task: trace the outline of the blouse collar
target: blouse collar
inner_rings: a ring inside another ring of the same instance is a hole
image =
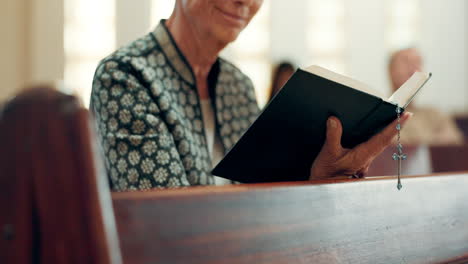
[[[165,54],[168,60],[185,81],[192,85],[195,85],[195,78],[192,70],[187,60],[177,46],[169,30],[165,24],[166,20],[164,18],[156,27],[154,31],[152,32],[156,40],[159,44],[162,50]]]

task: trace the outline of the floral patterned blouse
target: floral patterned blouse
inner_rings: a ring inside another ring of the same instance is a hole
[[[176,45],[162,20],[153,32],[121,48],[100,62],[94,77],[90,108],[94,115],[101,145],[104,153],[106,169],[110,178],[112,189],[117,191],[184,186],[214,184],[214,179],[210,172],[212,168],[206,142],[201,108],[194,75],[187,61]],[[232,64],[223,59],[219,58],[210,73],[208,79],[211,101],[215,111],[216,129],[221,139],[225,151],[230,149],[257,116],[259,112],[251,80]]]

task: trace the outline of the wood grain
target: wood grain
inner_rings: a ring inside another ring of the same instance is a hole
[[[468,170],[468,145],[463,145],[461,146],[434,146],[430,147],[431,159],[432,167],[434,172],[443,172],[460,171],[464,171]]]
[[[109,189],[105,176],[99,169],[101,162],[96,160],[93,142],[94,137],[90,129],[87,110],[83,109],[75,97],[63,94],[48,87],[37,87],[22,93],[7,104],[1,116],[0,140],[2,144],[0,174],[0,202],[2,206],[0,213],[0,227],[4,228],[10,226],[15,234],[10,240],[1,239],[0,263],[119,263],[120,255],[114,222]]]
[[[464,114],[463,114],[455,117],[455,120],[456,124],[458,127],[462,132],[465,139],[465,142],[468,138],[468,115]]]
[[[350,181],[310,184],[303,183],[269,184],[224,187],[195,188],[135,193],[113,193],[114,205],[123,254],[125,263],[346,263],[463,263],[468,261],[468,174],[453,174],[410,178],[403,179],[403,189],[398,192],[394,178],[369,179],[356,182]]]

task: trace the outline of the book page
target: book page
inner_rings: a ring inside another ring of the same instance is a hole
[[[408,105],[414,98],[417,93],[424,85],[429,79],[432,75],[430,72],[429,74],[420,72],[415,72],[398,90],[394,92],[394,94],[386,101],[398,104],[401,108],[406,108]]]
[[[364,83],[361,82],[340,74],[334,72],[319,66],[313,65],[303,69],[303,70],[319,76],[324,78],[344,85],[363,92],[370,94],[383,99],[386,98],[381,93],[370,87]]]

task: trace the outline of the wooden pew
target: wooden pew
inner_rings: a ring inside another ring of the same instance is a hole
[[[89,125],[88,112],[83,108],[75,97],[60,93],[48,87],[37,87],[22,93],[6,104],[0,112],[0,232],[2,232],[0,242],[0,263],[120,263],[121,260],[108,184],[101,168],[102,162],[96,160],[93,137]]]
[[[408,155],[408,159],[402,162],[402,175],[417,175],[434,173],[447,172],[468,171],[468,144],[460,146],[404,146],[404,152]],[[395,151],[395,147],[389,147],[378,156],[371,165],[367,176],[379,176],[396,175],[398,163],[392,159],[392,155]]]
[[[402,168],[401,175],[416,175],[429,174],[433,172],[432,165],[431,161],[430,148],[426,146],[404,146],[404,153],[408,154],[408,159],[402,162]],[[390,146],[383,151],[374,161],[371,165],[368,172],[367,176],[384,176],[397,175],[398,163],[392,159],[392,154],[396,152],[396,146]]]
[[[459,127],[463,134],[466,142],[467,139],[468,141],[468,116],[467,114],[463,114],[461,115],[455,116],[455,121],[458,127]]]
[[[441,172],[464,171],[468,171],[468,145],[464,145],[460,146],[432,146],[430,149],[433,172]]]
[[[403,178],[403,190],[397,191],[395,179],[363,180],[356,182],[323,182],[315,184],[298,183],[292,184],[265,184],[225,187],[210,187],[135,193],[114,193],[113,198],[124,263],[241,263],[468,263],[468,175],[455,175]]]
[[[120,252],[124,263],[398,263],[468,263],[468,174],[436,175],[403,178],[403,190],[397,191],[395,178],[333,181],[246,185],[219,187],[203,187],[110,194],[103,171],[99,169],[101,161],[97,161],[86,112],[74,99],[47,89],[26,92],[12,101],[0,115],[0,206],[0,226],[2,233],[0,244],[0,263],[121,263]],[[117,224],[117,237],[114,219]]]

